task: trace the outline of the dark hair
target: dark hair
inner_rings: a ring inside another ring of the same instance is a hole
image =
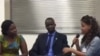
[[[54,19],[52,17],[48,17],[47,19],[46,17],[45,24],[47,20],[51,20],[55,23]]]
[[[2,24],[1,26],[2,32],[3,35],[7,35],[7,33],[11,24],[13,24],[13,21],[9,20],[5,20]]]
[[[85,42],[84,43],[86,47],[92,40],[95,36],[100,36],[99,33],[99,26],[95,18],[91,16],[87,15],[85,16],[83,16],[81,20],[83,22],[87,24],[87,25],[91,25],[91,27],[90,31],[86,34],[85,35],[82,39],[82,42],[81,43]]]

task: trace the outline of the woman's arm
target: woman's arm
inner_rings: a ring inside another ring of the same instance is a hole
[[[79,51],[81,51],[79,44],[76,44],[76,49]]]
[[[64,48],[63,50],[64,54],[70,52],[71,52],[78,56],[85,56],[85,53],[79,51],[72,48]]]
[[[79,51],[81,51],[79,44],[76,44],[76,49]],[[80,56],[76,54],[75,54],[75,56]]]
[[[25,41],[22,41],[21,44],[21,48],[22,56],[28,56],[28,53],[27,46]]]
[[[74,49],[70,49],[72,50],[70,51],[78,56],[85,56],[85,53]]]
[[[22,56],[28,56],[27,44],[26,43],[24,39],[22,39],[21,42],[20,47],[22,54]]]

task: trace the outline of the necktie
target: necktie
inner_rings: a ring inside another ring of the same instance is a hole
[[[49,37],[47,45],[47,52],[49,52],[51,41],[52,37],[51,33],[48,37]]]

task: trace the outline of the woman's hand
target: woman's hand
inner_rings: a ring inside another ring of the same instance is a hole
[[[75,37],[73,40],[73,42],[75,45],[79,45],[79,39]]]
[[[80,51],[79,40],[78,38],[74,38],[73,41],[73,42],[76,46],[76,48],[79,52]]]

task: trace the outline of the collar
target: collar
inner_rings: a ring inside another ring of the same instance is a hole
[[[56,31],[51,34],[52,33],[48,33],[48,35],[55,35]]]

